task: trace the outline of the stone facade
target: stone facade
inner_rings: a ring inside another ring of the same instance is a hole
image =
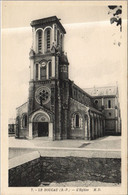
[[[111,118],[107,109],[103,109],[103,98],[99,96],[95,96],[91,95],[87,92],[76,85],[69,78],[68,68],[69,66],[67,55],[64,51],[64,37],[66,32],[59,20],[56,16],[51,17],[33,21],[31,23],[32,29],[32,33],[33,41],[31,50],[29,55],[30,61],[30,72],[29,91],[28,102],[21,106],[17,108],[17,118],[16,122],[17,126],[16,135],[17,138],[27,138],[31,139],[39,136],[44,136],[51,140],[72,139],[95,139],[99,137],[103,136],[107,133],[111,132],[120,133],[120,129],[117,130],[118,125],[115,119],[116,115],[115,106],[116,106],[114,96],[108,94],[108,95],[104,97],[105,103],[111,99],[111,103],[113,110],[111,108]],[[99,104],[97,105],[94,98],[98,98]],[[104,103],[104,108],[106,107]]]
[[[97,109],[103,113],[105,117],[105,133],[106,135],[110,135],[121,134],[121,116],[120,111],[119,96],[118,87],[116,86],[110,86],[106,87],[102,87],[96,88],[96,87],[88,89],[83,89],[87,92],[92,96],[94,104],[95,104]]]
[[[28,131],[25,130],[28,128],[28,122],[29,121],[25,121],[25,117],[26,119],[27,120],[28,116],[27,118],[28,114],[28,109],[27,109],[28,107],[28,103],[27,102],[25,103],[16,109],[17,111],[16,126],[16,137],[19,138],[19,137],[22,138],[26,138],[28,135]],[[26,122],[26,124],[23,123]]]

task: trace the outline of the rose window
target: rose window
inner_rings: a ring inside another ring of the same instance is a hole
[[[40,104],[40,105],[45,104],[49,102],[51,93],[49,88],[47,87],[41,87],[39,88],[38,88],[35,94],[36,101]]]

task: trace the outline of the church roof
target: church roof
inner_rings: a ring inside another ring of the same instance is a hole
[[[93,107],[89,107],[90,110],[96,113],[98,113],[102,115],[102,112],[101,112]]]
[[[60,22],[60,18],[59,20],[56,16],[53,16],[45,18],[34,20],[29,24],[33,27],[34,26],[45,24],[48,23],[57,23],[60,28],[61,28],[64,33],[66,33],[65,29],[64,28]]]
[[[88,88],[84,88],[83,90],[92,96],[104,96],[113,95],[111,96],[115,95],[113,96],[117,95],[117,86],[108,86],[106,87],[98,87]]]
[[[17,109],[21,108],[27,105],[29,103],[27,102],[24,103],[16,108]]]

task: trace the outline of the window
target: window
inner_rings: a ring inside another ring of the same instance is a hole
[[[22,127],[25,128],[27,127],[27,114],[24,114],[23,116],[22,123]]]
[[[84,104],[84,98],[85,98],[83,93],[82,97],[82,101]]]
[[[54,32],[54,39],[56,42],[56,27],[55,25]]]
[[[36,79],[38,79],[38,64],[36,64]]]
[[[61,34],[60,40],[61,44],[60,42],[61,49],[62,51],[63,45],[63,36]]]
[[[111,113],[109,113],[109,116],[111,116]]]
[[[78,113],[75,113],[72,115],[71,124],[72,129],[76,128],[80,128],[81,129],[83,125],[83,121],[80,113],[76,112]]]
[[[59,42],[60,36],[59,29],[57,32],[57,46],[59,46]]]
[[[40,29],[38,32],[38,52],[41,52],[42,50],[42,31]]]
[[[52,66],[50,61],[48,65],[49,74],[49,78],[51,78],[52,74]]]
[[[98,104],[98,100],[95,100],[95,104],[97,105]]]
[[[77,91],[73,90],[73,95],[74,99],[76,96],[76,92]]]
[[[79,127],[79,116],[80,115],[76,114],[76,122],[75,126],[78,127]]]
[[[45,80],[46,78],[46,66],[43,67],[43,65],[40,69],[40,78],[41,80]]]
[[[47,49],[50,49],[50,40],[51,42],[50,37],[50,29],[48,29],[47,32]]]
[[[78,96],[79,102],[81,99],[81,93],[82,92],[78,91]]]
[[[108,108],[111,108],[111,100],[108,100]]]

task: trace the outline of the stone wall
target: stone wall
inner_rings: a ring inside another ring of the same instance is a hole
[[[117,130],[115,128],[115,120],[113,119],[114,120],[110,119],[111,120],[107,119],[105,122],[105,126],[106,132],[107,134],[107,131],[113,130]]]
[[[17,157],[10,160],[9,175],[9,187],[14,187],[31,186],[38,186],[40,185],[41,171],[41,163],[40,156],[38,152],[34,152],[20,156]]]
[[[104,111],[105,117],[108,119],[114,119],[116,116],[115,109],[107,109],[105,110]]]
[[[23,125],[23,116],[24,114],[27,115],[28,107],[28,102],[25,103],[17,108],[16,107],[17,115],[16,122],[17,120],[16,124],[17,122],[16,127],[16,137],[19,138],[26,138],[28,135],[28,127],[26,126],[25,128]]]
[[[28,106],[28,102],[26,102],[20,106],[17,108],[16,107],[17,115],[18,116],[20,116],[21,117],[23,113],[27,113]]]
[[[89,133],[89,128],[87,126],[88,120],[87,122],[88,118],[88,107],[86,107],[86,106],[71,98],[70,99],[70,108],[69,117],[70,121],[69,128],[70,129],[68,133],[69,134],[69,138],[72,139],[87,139],[88,131]],[[75,113],[79,113],[81,117],[81,123],[80,127],[75,127],[73,123],[73,114]]]
[[[107,108],[108,108],[108,100],[112,101],[111,102],[111,108],[115,108],[116,104],[115,106],[115,97],[104,97],[104,107]]]
[[[60,182],[70,181],[81,180],[92,180],[105,182],[114,183],[120,183],[121,181],[121,160],[119,159],[105,158],[95,158],[75,157],[60,157],[62,158],[56,157],[42,157],[41,160],[41,175],[42,181],[53,182],[53,181]]]
[[[102,110],[102,98],[100,97],[95,97],[94,96],[93,101],[95,105],[98,110]],[[97,104],[95,103],[97,100]]]
[[[9,167],[9,185],[10,187],[31,186],[39,186],[41,182],[55,182],[61,183],[59,182],[74,181],[79,180],[84,181],[86,180],[107,182],[112,183],[120,183],[121,181],[121,159],[119,158],[94,158],[69,156],[67,157],[46,157],[40,156],[38,152],[31,152],[33,153],[26,154],[12,159],[14,165]],[[17,162],[17,159],[20,159],[20,161]]]
[[[93,107],[94,106],[92,97],[88,94],[75,84],[73,83],[75,82],[70,82],[70,94],[71,96],[70,97],[83,104],[86,106],[92,106]]]

